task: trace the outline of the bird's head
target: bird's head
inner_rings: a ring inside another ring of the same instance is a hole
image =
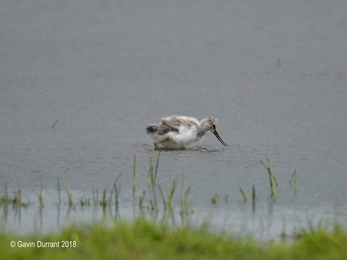
[[[228,146],[222,139],[219,135],[217,131],[218,127],[218,121],[215,117],[211,116],[208,117],[202,120],[200,124],[202,128],[204,128],[205,131],[209,131],[213,133],[222,144],[226,147],[228,147]]]

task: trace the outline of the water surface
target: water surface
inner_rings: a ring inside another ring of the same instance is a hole
[[[136,200],[147,188],[146,179],[153,142],[146,137],[145,126],[171,114],[193,116],[199,119],[212,115],[218,118],[220,136],[231,146],[226,150],[211,133],[200,143],[194,144],[190,150],[161,152],[157,181],[167,193],[174,180],[180,183],[175,202],[178,208],[180,198],[188,186],[192,186],[189,198],[194,210],[193,218],[197,221],[212,215],[215,222],[225,226],[230,224],[238,230],[246,225],[248,230],[257,232],[265,226],[265,231],[277,236],[282,230],[284,221],[288,231],[308,214],[316,217],[335,217],[344,222],[346,214],[347,116],[346,60],[347,24],[345,1],[248,1],[161,1],[151,0],[138,2],[120,1],[73,1],[3,1],[0,10],[0,111],[1,132],[0,139],[0,170],[2,181],[9,183],[10,192],[21,188],[23,198],[27,197],[36,204],[23,211],[20,221],[14,209],[1,208],[5,228],[24,233],[38,228],[38,198],[41,180],[46,193],[41,228],[46,229],[56,228],[59,217],[56,209],[58,176],[61,182],[62,196],[66,202],[64,186],[69,184],[76,205],[75,210],[66,215],[68,219],[93,219],[93,209],[82,211],[76,206],[83,195],[91,197],[93,188],[101,193],[104,188],[110,190],[116,176],[121,172],[120,215],[126,218],[132,214],[132,191],[133,158],[136,153],[138,182]],[[278,183],[276,203],[269,203],[270,190],[267,171],[258,161],[270,158]],[[253,183],[257,191],[258,200],[254,213],[250,202],[244,204],[238,187],[242,187],[250,198]],[[297,192],[288,184],[295,168],[297,172]],[[211,198],[217,193],[221,200],[216,205],[211,203]]]

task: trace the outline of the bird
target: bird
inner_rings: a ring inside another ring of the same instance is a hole
[[[150,124],[146,129],[148,136],[155,140],[154,144],[154,148],[158,150],[163,149],[183,149],[187,146],[194,142],[201,141],[204,137],[206,132],[212,132],[225,147],[229,147],[222,139],[219,135],[217,131],[218,127],[218,121],[215,117],[211,116],[207,117],[203,119],[199,122],[196,118],[192,117],[174,115],[172,116],[162,118],[160,123]]]

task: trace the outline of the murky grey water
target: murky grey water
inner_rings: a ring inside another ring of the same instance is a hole
[[[212,216],[215,223],[256,232],[260,229],[275,235],[282,231],[284,221],[288,231],[308,214],[316,217],[335,217],[344,221],[347,213],[347,155],[347,59],[347,32],[346,1],[192,1],[75,1],[2,1],[0,11],[0,124],[0,171],[3,182],[7,182],[11,191],[21,189],[23,198],[28,197],[35,205],[21,210],[21,219],[15,210],[0,208],[4,227],[23,233],[34,230],[39,225],[48,231],[67,219],[89,221],[95,217],[93,209],[75,209],[65,214],[67,207],[61,209],[62,219],[57,214],[57,178],[60,178],[63,200],[67,201],[63,186],[69,183],[75,204],[83,195],[91,197],[92,189],[110,189],[115,178],[121,171],[120,216],[130,216],[132,211],[132,185],[133,155],[137,155],[137,181],[136,200],[146,189],[147,170],[153,142],[145,136],[145,127],[165,116],[176,114],[202,118],[211,115],[218,117],[220,135],[231,147],[226,150],[211,133],[200,143],[192,145],[192,150],[161,152],[157,180],[166,195],[173,181],[177,180],[176,207],[187,186],[192,186],[189,198],[195,212],[192,217],[197,220]],[[268,203],[270,191],[267,170],[258,162],[269,157],[279,184],[276,203]],[[251,202],[244,204],[238,187],[242,187],[250,198],[253,183],[256,188],[258,200],[253,214]],[[46,193],[41,223],[38,224],[38,194],[40,190],[40,178]],[[297,171],[297,192],[288,184],[295,167]],[[217,193],[220,198],[219,204],[213,206],[211,198]]]

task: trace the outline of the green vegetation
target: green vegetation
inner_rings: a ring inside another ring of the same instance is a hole
[[[278,240],[280,241],[259,242],[253,236],[234,237],[227,232],[217,234],[209,229],[208,224],[197,228],[189,226],[177,227],[171,227],[166,224],[158,224],[143,218],[139,218],[132,222],[116,221],[112,223],[85,224],[73,225],[57,233],[52,233],[44,236],[34,235],[17,236],[11,233],[0,233],[1,259],[8,259],[133,259],[347,259],[347,232],[342,226],[337,224],[330,228],[326,225],[319,224],[315,227],[301,228],[297,230],[296,237],[293,241]],[[23,248],[23,242],[33,246]],[[10,245],[11,240],[15,243],[13,249]],[[54,244],[45,242],[60,242]],[[56,246],[51,248],[47,246]]]
[[[268,165],[266,165],[261,159],[260,161],[263,166],[268,170],[270,183],[271,189],[271,197],[276,197],[276,186],[278,186],[277,180],[276,179],[273,173],[272,166],[270,160],[267,158]]]
[[[158,153],[155,165],[153,161],[153,153],[150,157],[150,165],[147,177],[147,190],[143,190],[140,196],[136,196],[137,179],[136,174],[136,155],[134,155],[133,180],[132,188],[133,192],[134,210],[138,200],[139,214],[134,216],[136,220],[128,221],[115,219],[109,222],[109,218],[96,223],[81,224],[76,223],[62,229],[58,232],[43,235],[38,233],[21,235],[0,230],[0,237],[1,259],[140,259],[308,259],[347,259],[347,230],[344,225],[332,223],[326,220],[321,220],[317,223],[310,217],[306,223],[296,228],[290,233],[283,233],[279,239],[268,241],[262,241],[250,234],[234,235],[228,230],[218,233],[207,224],[197,227],[191,225],[190,216],[194,211],[189,199],[191,187],[185,188],[183,175],[181,194],[179,194],[179,185],[176,179],[166,192],[157,181],[160,153]],[[113,202],[117,213],[121,183],[117,181],[122,176],[121,172],[115,179],[113,186],[108,196],[105,188],[100,199],[98,189],[93,189],[93,196],[91,199],[83,197],[79,200],[81,207],[91,205],[95,207],[102,207],[104,214],[106,208],[111,208]],[[5,213],[10,205],[19,209],[30,205],[30,201],[23,203],[20,189],[14,191],[13,197],[8,194],[8,183],[0,179],[2,183],[2,191],[0,195],[0,207],[4,208]],[[278,184],[273,172],[269,159],[266,164],[261,160],[262,165],[266,168],[269,174],[271,197],[276,199],[276,188]],[[182,219],[182,224],[175,225],[174,217],[176,208],[172,204],[174,196],[181,195],[179,213]],[[73,202],[69,185],[64,185],[67,200],[64,204],[71,208],[77,204]],[[41,220],[44,206],[44,192],[42,180],[40,180],[41,187],[39,195],[40,215]],[[157,197],[158,193],[161,197],[163,208],[163,218],[159,221],[158,214],[160,207]],[[254,184],[252,190],[252,208],[255,212],[257,196]],[[297,190],[296,169],[289,184]],[[217,204],[221,201],[219,194],[215,193],[211,200],[211,204]],[[58,206],[62,203],[60,191],[60,180],[58,177]],[[245,204],[247,200],[245,192],[239,187]],[[145,217],[152,214],[156,216],[150,220]],[[228,204],[228,194],[224,201]],[[147,193],[148,200],[144,201]]]
[[[243,201],[246,202],[248,201],[246,200],[248,200],[246,195],[242,188],[241,187],[239,188],[241,193],[243,197]]]
[[[139,209],[142,210],[146,208],[159,212],[159,206],[157,197],[157,193],[159,192],[163,203],[163,209],[166,210],[166,208],[172,209],[172,202],[176,187],[176,180],[173,181],[173,184],[168,193],[167,200],[165,197],[164,192],[160,184],[157,184],[157,178],[160,155],[160,150],[157,154],[157,158],[155,168],[153,164],[154,151],[149,155],[149,167],[147,177],[147,184],[148,190],[143,190],[142,194],[139,198]],[[107,200],[107,190],[104,188],[102,195],[102,200],[99,200],[99,190],[93,188],[93,198],[86,198],[84,195],[78,200],[81,207],[93,205],[96,206],[101,205],[104,211],[107,207],[111,207],[114,193],[114,204],[118,212],[120,190],[121,192],[121,183],[117,184],[118,180],[123,174],[119,173],[116,178]],[[2,179],[0,174],[0,181],[3,187],[3,191],[0,194],[0,206],[7,206],[11,205],[18,208],[30,206],[31,202],[29,200],[24,203],[21,197],[21,190],[15,191],[13,198],[10,198],[8,190],[8,183]],[[260,163],[268,170],[270,183],[271,196],[274,200],[276,197],[276,187],[278,187],[278,183],[273,173],[272,166],[268,158],[267,157],[268,166],[260,159]],[[136,154],[134,154],[133,173],[133,180],[132,191],[134,203],[133,202],[134,207],[136,203],[136,188],[137,184],[136,167]],[[184,194],[184,199],[181,193],[181,211],[188,211],[188,196],[192,187],[190,185]],[[67,204],[71,208],[77,205],[73,201],[69,183],[63,187],[65,189],[67,201],[63,204]],[[40,178],[40,192],[38,196],[40,208],[44,209],[44,192],[42,178]],[[57,205],[62,205],[60,178],[58,176],[57,181],[58,200]],[[257,200],[255,186],[253,183],[252,190],[252,208],[255,210]],[[295,170],[289,183],[297,192],[296,170]],[[151,195],[150,200],[151,205],[146,207],[143,203],[145,198],[146,192],[147,192]],[[216,193],[211,199],[211,203],[217,205],[220,201],[220,197],[218,193]],[[239,188],[243,198],[243,202],[246,203],[248,199],[242,187]],[[184,186],[184,175],[183,173],[182,186],[182,193]],[[225,195],[225,202],[228,203],[228,195]]]

